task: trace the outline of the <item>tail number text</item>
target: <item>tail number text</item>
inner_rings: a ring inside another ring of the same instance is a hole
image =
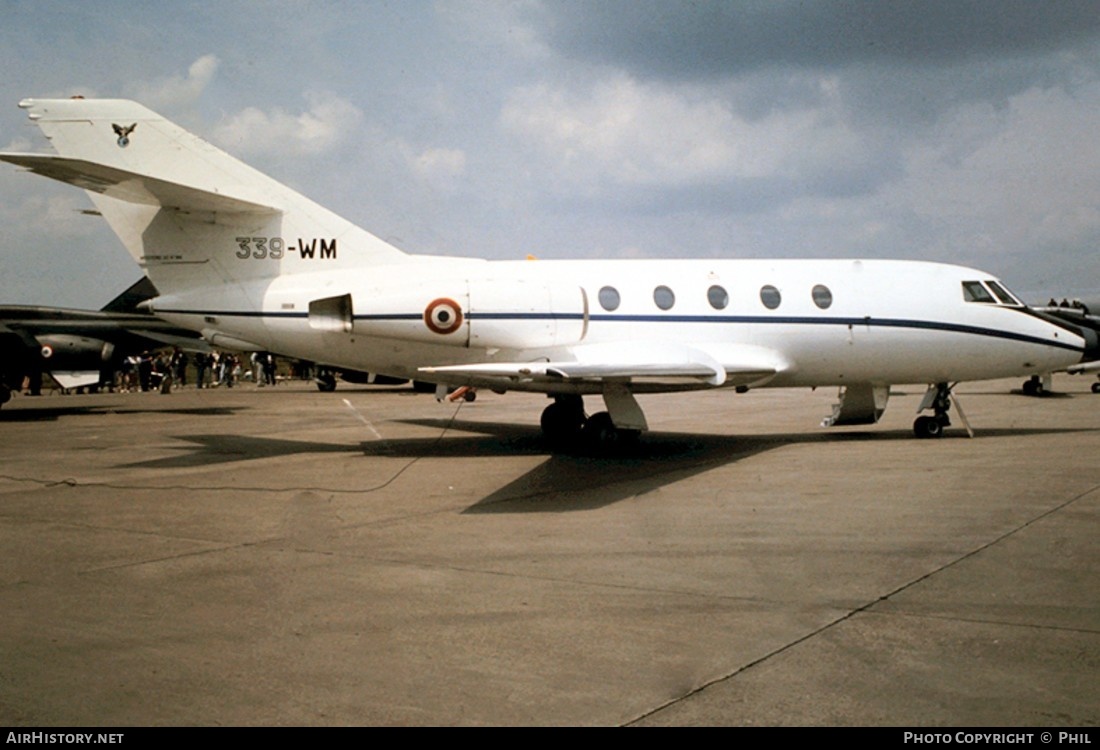
[[[289,253],[297,253],[302,259],[337,259],[337,244],[335,238],[329,240],[317,238],[306,239],[298,238],[297,244],[289,243],[282,237],[236,237],[237,246],[236,257],[242,260],[249,259],[262,260],[266,259],[279,260]]]

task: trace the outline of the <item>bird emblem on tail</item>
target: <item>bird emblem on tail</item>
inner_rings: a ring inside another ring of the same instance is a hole
[[[135,122],[128,126],[124,126],[117,124],[111,124],[114,131],[118,136],[118,143],[119,147],[124,148],[129,145],[129,135],[135,130],[137,123]]]

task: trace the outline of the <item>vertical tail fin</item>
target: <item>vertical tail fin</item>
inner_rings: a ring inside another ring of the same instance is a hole
[[[139,264],[164,294],[309,271],[394,262],[403,257],[402,252],[135,102],[124,100],[68,99],[46,100],[29,99],[19,102],[57,151],[56,155],[2,153],[0,158],[39,174],[82,187]]]
[[[119,313],[132,313],[138,310],[139,304],[157,296],[159,292],[147,276],[143,276],[104,306],[100,312]]]

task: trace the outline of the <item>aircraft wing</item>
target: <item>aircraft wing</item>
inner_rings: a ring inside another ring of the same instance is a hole
[[[1091,361],[1069,366],[1064,371],[1071,374],[1079,374],[1087,372],[1091,372],[1100,371],[1100,361]]]
[[[186,210],[231,213],[279,213],[278,209],[253,201],[227,194],[171,182],[89,161],[46,154],[2,152],[0,159],[24,168],[34,173],[128,202]]]
[[[419,368],[427,376],[438,376],[447,382],[489,383],[495,381],[507,387],[521,388],[526,384],[544,386],[567,383],[631,382],[651,391],[725,386],[758,386],[770,380],[779,372],[789,368],[772,351],[758,347],[737,345],[694,346],[666,342],[653,344],[631,343],[594,344],[574,347],[569,351],[576,359],[556,361],[498,362]]]

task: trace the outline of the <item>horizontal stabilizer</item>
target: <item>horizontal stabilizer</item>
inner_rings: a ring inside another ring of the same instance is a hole
[[[14,153],[0,152],[0,160],[20,166],[34,173],[127,202],[198,212],[278,214],[279,210],[273,207],[232,195],[230,190],[215,192],[163,180],[90,161],[45,154]]]

